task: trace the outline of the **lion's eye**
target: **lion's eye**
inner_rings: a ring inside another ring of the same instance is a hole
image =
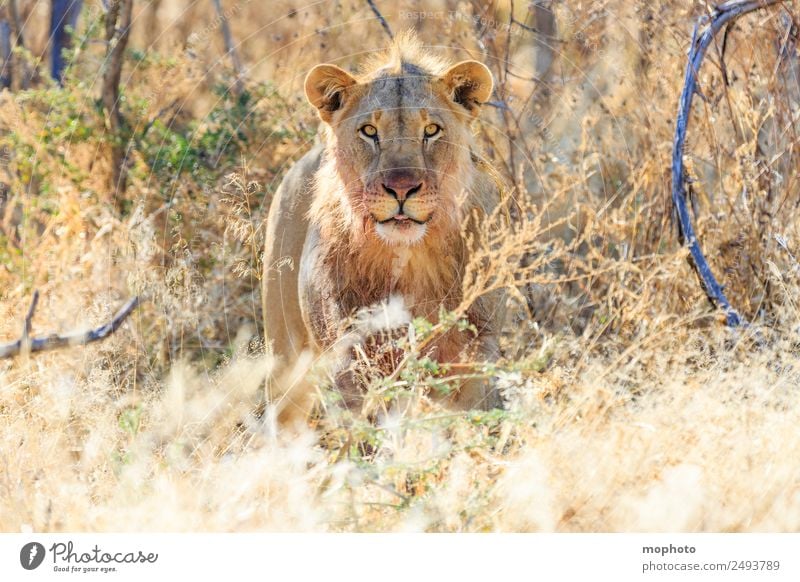
[[[424,129],[424,135],[427,139],[435,136],[441,131],[441,127],[436,124],[428,124]]]
[[[376,127],[367,123],[366,125],[362,126],[359,131],[364,135],[369,138],[374,139],[377,137],[378,131]]]

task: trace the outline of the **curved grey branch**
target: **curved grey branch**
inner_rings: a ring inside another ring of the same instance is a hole
[[[741,325],[745,322],[740,315],[730,304],[724,293],[723,288],[717,281],[703,254],[696,236],[687,205],[686,182],[683,154],[693,98],[695,93],[700,93],[697,84],[697,75],[701,67],[707,49],[717,33],[724,27],[739,17],[750,12],[783,2],[785,0],[730,0],[715,7],[710,15],[703,16],[695,26],[685,74],[684,87],[680,97],[673,148],[672,169],[672,200],[677,216],[681,242],[687,244],[690,251],[690,261],[697,273],[704,291],[713,304],[725,311],[727,324],[732,327]],[[706,28],[698,35],[701,26]]]
[[[38,303],[39,293],[35,291],[32,298],[31,305],[25,317],[23,329],[20,339],[7,344],[0,344],[0,359],[10,358],[22,353],[31,353],[87,344],[104,339],[114,333],[137,307],[140,303],[139,297],[132,298],[118,311],[111,321],[95,329],[64,335],[52,335],[41,338],[30,338],[31,326],[31,321]]]

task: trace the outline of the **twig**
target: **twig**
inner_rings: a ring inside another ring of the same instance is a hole
[[[510,19],[510,24],[518,26],[524,30],[537,34],[541,33],[537,28],[533,27],[513,18],[513,14]]]
[[[175,98],[172,102],[158,111],[155,116],[146,123],[143,128],[139,135],[139,139],[143,138],[157,121],[168,111],[175,108],[178,104],[181,98]]]
[[[9,0],[9,8],[15,32],[15,43],[17,47],[24,48],[24,38],[17,4],[17,0]]]
[[[227,17],[222,8],[221,0],[211,0],[214,6],[219,20],[226,52],[230,57],[236,76],[234,84],[234,93],[239,96],[244,89],[243,80],[244,74],[241,62],[236,51]]]
[[[800,28],[795,22],[791,14],[783,14],[781,19],[782,23],[786,28],[786,32],[780,46],[778,53],[778,58],[772,75],[773,79],[777,75],[780,68],[788,62],[792,60],[796,60],[795,55],[798,36],[798,32]]]
[[[32,329],[32,319],[38,304],[39,298],[39,293],[36,289],[33,294],[33,295],[29,309],[25,318],[23,331],[22,335],[22,339],[25,345],[29,340]]]
[[[17,4],[17,0],[9,0],[9,8],[15,33],[15,45],[18,49],[25,50],[25,45],[23,30],[23,26],[21,21]],[[28,89],[31,77],[28,65],[25,59],[20,58],[15,60],[14,65],[14,73],[17,77],[19,87],[24,90]]]
[[[495,101],[488,101],[484,103],[484,105],[492,107],[503,110],[512,111],[510,107],[509,107],[507,103],[501,100]]]
[[[107,126],[111,136],[112,145],[111,149],[112,165],[111,187],[115,197],[115,201],[119,204],[119,199],[126,189],[127,174],[125,170],[125,147],[121,144],[123,121],[120,109],[120,82],[125,50],[127,45],[132,19],[132,0],[112,0],[105,17],[106,39],[107,43],[106,62],[107,67],[103,77],[102,100],[107,119]]]
[[[373,0],[366,0],[371,9],[392,41],[394,40],[394,36],[391,29],[389,25],[375,4]]]
[[[728,42],[729,34],[731,30],[731,22],[725,28],[723,35],[723,40],[721,48],[719,50],[720,66],[723,79],[725,86],[732,86],[727,72],[727,68],[725,64],[725,56],[727,48]]]
[[[381,483],[376,479],[371,478],[367,478],[366,481],[387,492],[397,497],[403,501],[402,506],[407,506],[411,500],[409,496],[404,495],[392,487]],[[396,507],[398,506],[391,504]]]
[[[52,350],[64,347],[83,345],[102,340],[114,333],[137,307],[140,303],[139,297],[135,297],[129,300],[109,322],[100,327],[83,332],[78,332],[66,335],[58,335],[54,334],[43,338],[34,338],[30,337],[32,326],[31,322],[39,301],[39,292],[35,291],[32,298],[31,304],[24,321],[21,337],[14,342],[6,344],[0,344],[0,359],[10,358],[24,352],[29,353]]]
[[[510,70],[507,70],[506,73],[508,76],[519,79],[525,81],[539,83],[545,82],[540,78],[536,76],[525,76],[517,74]]]
[[[11,27],[9,23],[5,21],[0,21],[0,89],[11,87],[12,79],[11,71],[12,61],[11,38]]]
[[[700,18],[695,26],[685,74],[684,87],[680,97],[673,148],[672,171],[672,199],[679,225],[679,237],[682,243],[687,244],[690,252],[690,261],[698,275],[702,286],[710,301],[725,312],[727,324],[732,327],[742,325],[745,321],[730,304],[725,295],[722,287],[717,281],[703,254],[696,236],[687,205],[686,182],[683,154],[693,98],[698,91],[697,84],[697,76],[707,49],[718,31],[737,18],[752,11],[783,2],[783,0],[730,0],[715,7],[711,15]],[[704,30],[698,35],[700,25],[705,25]]]

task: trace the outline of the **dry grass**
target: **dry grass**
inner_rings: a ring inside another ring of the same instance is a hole
[[[674,1],[554,3],[559,35],[546,51],[527,30],[506,27],[509,6],[502,2],[481,16],[477,2],[406,2],[384,13],[394,30],[412,26],[443,55],[480,58],[491,65],[508,110],[488,108],[482,126],[488,152],[519,200],[515,235],[486,241],[486,254],[474,272],[474,290],[507,286],[512,316],[502,342],[505,358],[483,373],[495,375],[507,401],[506,411],[457,415],[429,401],[426,390],[443,387],[428,363],[412,354],[391,385],[375,378],[368,394],[378,403],[388,394],[412,395],[406,414],[384,414],[375,423],[337,412],[323,383],[331,410],[300,439],[284,439],[257,410],[268,365],[259,337],[262,221],[282,174],[313,140],[316,121],[300,95],[303,72],[320,60],[348,66],[387,41],[365,2],[343,5],[334,17],[329,5],[272,4],[224,2],[249,76],[240,98],[220,89],[234,80],[209,3],[165,2],[138,5],[123,81],[130,184],[120,199],[108,195],[109,139],[96,103],[103,48],[91,39],[98,20],[88,10],[78,29],[91,38],[79,46],[64,90],[39,77],[30,91],[0,94],[0,342],[17,336],[32,288],[43,292],[36,330],[67,330],[104,321],[131,292],[149,299],[119,334],[99,345],[0,362],[0,531],[228,531],[233,530],[404,531],[796,531],[800,526],[800,346],[797,342],[800,240],[800,63],[786,26],[798,3],[744,18],[731,32],[726,53],[728,87],[713,46],[700,79],[705,99],[696,99],[687,155],[703,245],[731,300],[754,324],[745,330],[728,331],[706,302],[670,223],[669,172],[674,117],[692,24],[705,6]],[[32,65],[44,50],[44,2],[23,2]],[[516,18],[532,24],[525,6],[516,6]],[[434,332],[418,322],[416,341]]]

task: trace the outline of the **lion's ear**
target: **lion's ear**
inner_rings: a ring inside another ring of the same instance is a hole
[[[343,104],[345,89],[357,83],[356,79],[344,70],[334,65],[322,64],[314,67],[307,75],[305,81],[305,89],[306,97],[313,106],[317,108],[320,116],[326,122],[330,121],[333,112],[341,108]]]
[[[460,62],[448,69],[441,78],[450,93],[451,97],[454,101],[467,109],[473,117],[477,117],[481,105],[489,100],[493,89],[493,79],[490,70],[483,64],[477,61],[472,60]]]

